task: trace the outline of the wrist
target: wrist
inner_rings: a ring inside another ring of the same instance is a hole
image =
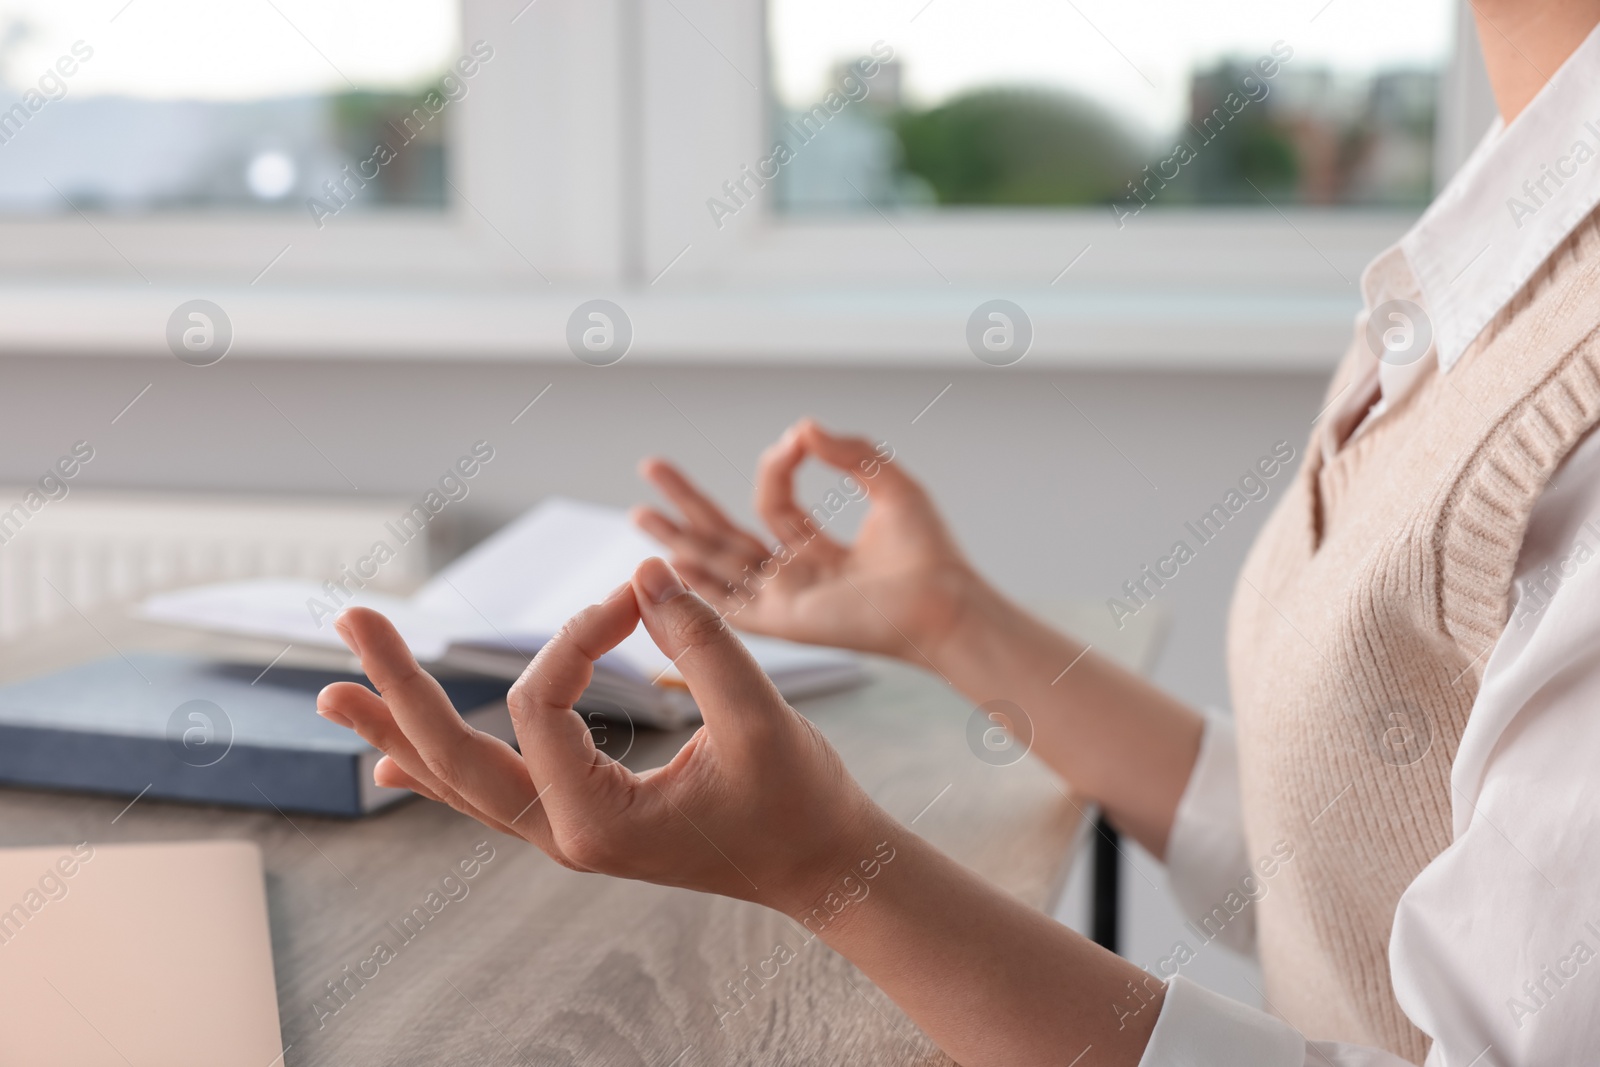
[[[907,609],[895,627],[901,640],[897,648],[887,649],[894,658],[923,669],[937,661],[954,636],[972,626],[970,617],[982,610],[991,598],[986,581],[965,562],[955,562],[925,573],[917,579],[916,596],[906,605]]]
[[[967,569],[959,579],[951,579],[955,590],[947,624],[920,645],[938,670],[948,675],[960,670],[964,663],[994,643],[995,636],[1013,628],[1013,622],[1024,614],[1019,608],[975,571]],[[914,652],[907,660],[914,665],[926,667],[928,662]]]
[[[807,940],[820,940],[852,960],[891,943],[905,944],[909,926],[921,926],[920,917],[962,895],[972,876],[966,869],[886,813],[871,835],[839,865],[837,875],[815,888],[815,895],[806,906],[787,909],[784,914],[804,929]]]
[[[837,834],[837,843],[809,862],[767,903],[815,935],[831,932],[851,918],[899,854],[909,833],[880,808],[863,796],[864,805],[851,823]]]

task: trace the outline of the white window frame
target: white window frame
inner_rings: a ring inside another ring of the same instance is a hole
[[[1409,212],[1277,207],[1149,211],[1120,228],[1106,209],[959,209],[820,219],[774,215],[766,195],[717,228],[704,202],[770,147],[765,0],[463,0],[463,41],[488,40],[496,51],[452,117],[449,172],[460,193],[443,213],[372,212],[335,217],[319,232],[306,215],[0,220],[0,352],[163,353],[165,318],[178,303],[200,295],[218,301],[234,319],[237,358],[308,355],[569,360],[565,320],[579,302],[600,295],[620,302],[634,321],[631,361],[971,366],[963,328],[975,304],[998,295],[1019,301],[1035,320],[1030,365],[1325,368],[1347,342],[1361,268],[1413,221]],[[1493,114],[1468,15],[1459,16],[1457,59],[1442,91],[1437,171],[1450,174]]]

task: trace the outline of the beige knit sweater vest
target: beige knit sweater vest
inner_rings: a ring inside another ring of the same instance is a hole
[[[1322,435],[1338,428],[1319,424],[1295,482],[1282,498],[1245,564],[1230,613],[1229,665],[1238,734],[1244,819],[1251,857],[1266,856],[1281,839],[1295,851],[1257,907],[1258,937],[1268,1006],[1309,1037],[1377,1046],[1420,1064],[1429,1044],[1397,1005],[1390,978],[1388,942],[1400,893],[1452,839],[1449,773],[1488,655],[1507,620],[1512,573],[1530,511],[1560,460],[1600,417],[1600,228],[1592,216],[1548,261],[1446,376],[1434,371],[1390,411],[1325,461]],[[1374,360],[1358,339],[1331,384],[1328,401],[1366,376]],[[1416,286],[1395,256],[1399,285]]]

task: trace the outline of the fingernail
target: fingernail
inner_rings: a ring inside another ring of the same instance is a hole
[[[356,655],[360,656],[360,647],[352,631],[347,624],[343,615],[335,619],[334,628],[348,648]]]
[[[613,590],[605,597],[603,602],[608,602],[621,596],[626,592],[631,591],[631,581],[625,581]]]
[[[676,572],[664,561],[656,557],[651,557],[641,568],[639,573],[640,581],[645,591],[656,604],[662,604],[686,591]]]
[[[322,717],[336,724],[346,728],[353,729],[354,727],[352,721],[343,715],[319,704],[316,708],[317,713]]]

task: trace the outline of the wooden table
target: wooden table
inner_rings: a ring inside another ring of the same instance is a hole
[[[113,797],[0,788],[0,845],[242,838],[258,842],[264,853],[285,1064],[496,1064],[685,1067],[707,1064],[928,1064],[949,1062],[923,1034],[849,963],[817,942],[804,948],[801,929],[787,918],[748,903],[568,871],[525,844],[493,834],[443,806],[414,800],[356,822]],[[822,729],[875,800],[930,841],[1021,900],[1045,910],[1054,905],[1075,848],[1090,830],[1086,815],[1036,759],[995,767],[975,757],[966,737],[972,707],[937,680],[891,663],[873,663],[874,681],[862,689],[797,705]],[[10,681],[83,660],[137,650],[194,651],[261,657],[261,645],[188,634],[105,613],[0,647],[0,681]],[[495,853],[461,900],[453,901],[344,1003],[329,999],[330,985],[371,955],[376,941],[396,942],[391,928],[484,840]],[[664,763],[689,734],[640,731],[625,762],[636,769]],[[770,982],[750,982],[743,1002],[730,996],[730,983],[743,980],[782,943],[798,953]],[[194,1010],[204,1011],[204,975],[196,975]]]

